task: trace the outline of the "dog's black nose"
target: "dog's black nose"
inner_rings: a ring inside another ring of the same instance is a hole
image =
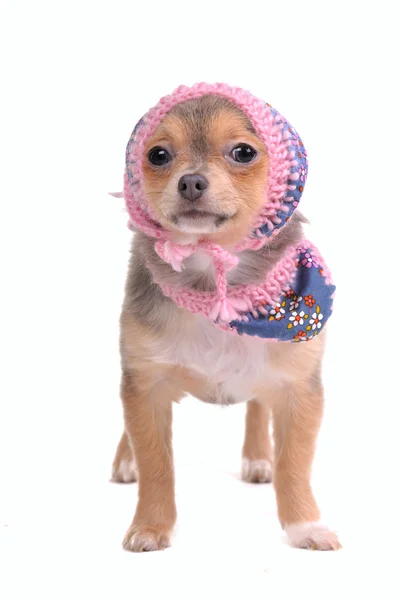
[[[208,180],[203,176],[199,174],[186,174],[179,179],[178,185],[178,189],[182,197],[192,202],[196,201],[197,199],[201,197],[203,192],[208,186]]]

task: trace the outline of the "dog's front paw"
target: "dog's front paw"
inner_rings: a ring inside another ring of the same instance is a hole
[[[142,552],[162,550],[170,546],[170,539],[168,533],[149,527],[138,526],[132,525],[127,532],[123,541],[123,546],[125,550],[136,552]]]
[[[292,546],[298,548],[326,551],[341,549],[341,545],[335,532],[332,531],[327,527],[318,522],[309,522],[305,523],[287,525],[285,528],[286,533]]]
[[[120,483],[128,483],[137,481],[138,477],[135,461],[133,460],[122,459],[118,463],[116,460],[112,468],[112,481]]]
[[[270,461],[266,459],[252,460],[244,457],[242,460],[242,466],[241,475],[243,480],[248,482],[255,483],[267,483],[271,482],[272,478],[272,465]]]

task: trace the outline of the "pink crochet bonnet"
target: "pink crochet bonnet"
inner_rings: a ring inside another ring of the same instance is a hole
[[[258,250],[287,223],[300,201],[307,175],[307,155],[302,142],[294,128],[272,107],[244,90],[224,84],[199,83],[191,87],[181,86],[170,95],[163,97],[137,124],[127,145],[123,195],[129,216],[129,226],[156,239],[155,248],[160,257],[178,271],[184,269],[184,259],[200,248],[213,258],[216,276],[216,291],[202,292],[191,289],[178,288],[157,282],[165,293],[180,307],[202,314],[224,329],[280,341],[307,341],[319,332],[331,313],[334,288],[327,268],[315,247],[304,239],[298,246],[288,248],[284,256],[262,283],[243,286],[228,286],[226,273],[239,263],[239,252],[247,249]],[[229,251],[208,242],[187,245],[173,244],[169,232],[160,225],[152,213],[143,188],[142,175],[143,154],[147,140],[151,137],[164,117],[175,105],[208,94],[219,95],[234,102],[247,116],[267,149],[269,161],[268,180],[264,195],[264,204],[247,236]]]

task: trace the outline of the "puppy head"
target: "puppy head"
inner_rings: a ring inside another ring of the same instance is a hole
[[[188,234],[197,240],[205,239],[221,244],[234,244],[247,235],[253,221],[264,204],[267,180],[268,160],[265,148],[246,115],[231,101],[215,95],[207,95],[178,104],[168,113],[146,144],[143,163],[143,184],[146,196],[153,212],[163,227],[183,236]]]

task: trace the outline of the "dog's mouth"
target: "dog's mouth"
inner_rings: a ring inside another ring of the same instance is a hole
[[[173,224],[177,226],[180,224],[186,224],[190,223],[194,224],[211,225],[219,227],[233,216],[221,213],[215,213],[208,211],[197,209],[191,209],[172,215],[171,218]]]

